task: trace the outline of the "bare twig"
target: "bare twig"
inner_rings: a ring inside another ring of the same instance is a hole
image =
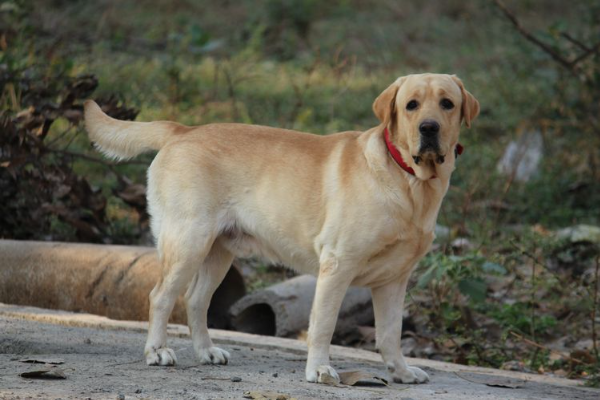
[[[129,365],[139,363],[145,361],[144,359],[138,359],[136,360],[127,362],[117,363],[113,364],[105,365],[106,368],[118,366],[125,365]]]
[[[220,377],[208,376],[204,376],[206,377],[202,377],[201,380],[216,380],[229,381],[232,379],[228,377]]]
[[[51,146],[57,142],[62,139],[71,131],[74,126],[73,124],[69,125],[67,129],[60,134],[55,138],[47,143],[46,145],[47,147]]]
[[[553,275],[553,276],[558,282],[562,282],[562,278],[557,274],[549,269],[547,265],[542,262],[540,262],[538,258],[527,250],[523,248],[517,244],[512,239],[508,242],[523,255],[530,259],[536,264],[541,267],[547,272]]]
[[[9,93],[12,104],[12,108],[15,110],[19,110],[20,102],[17,96],[16,92],[15,87],[12,83],[8,83],[6,86]]]
[[[220,70],[219,63],[215,63],[214,65],[213,76],[213,87],[212,92],[210,96],[210,99],[215,99],[217,96],[219,88],[219,72]]]
[[[77,133],[75,133],[63,147],[63,150],[67,150],[69,147],[77,137]]]
[[[232,108],[234,120],[238,119],[238,113],[236,96],[235,87],[235,83],[228,68],[223,68],[223,73],[225,77],[227,84],[228,91],[228,95],[231,101]]]
[[[238,69],[233,61],[230,62],[221,67],[220,70],[222,72],[226,82],[228,96],[231,102],[232,109],[233,115],[234,120],[238,120],[240,116],[238,105],[237,93],[236,91],[237,85],[245,81],[251,80],[256,78],[256,74],[251,73],[247,73],[243,75],[236,74],[236,70]]]
[[[573,67],[572,63],[557,52],[548,45],[537,38],[527,30],[523,27],[516,17],[504,4],[502,0],[494,0],[494,2],[498,8],[502,11],[506,18],[514,25],[518,32],[528,40],[539,47],[547,53],[556,61],[562,65],[569,70],[573,71]]]
[[[505,5],[502,0],[493,0],[496,5],[505,16],[514,26],[519,33],[529,41],[537,46],[549,55],[557,62],[571,72],[574,73],[579,70],[578,64],[590,56],[600,51],[600,42],[590,48],[565,33],[560,34],[565,38],[580,47],[584,52],[571,60],[564,56],[547,44],[539,39],[526,29],[509,9]]]
[[[599,355],[597,344],[596,318],[598,303],[598,285],[599,281],[600,259],[599,255],[596,259],[594,284],[593,299],[593,306],[591,315],[592,329],[592,338],[594,354],[597,361],[600,360]]]
[[[590,51],[590,48],[577,39],[571,36],[569,33],[565,32],[561,32],[560,34],[561,36],[577,46],[581,49],[585,51]]]
[[[334,58],[333,74],[336,80],[336,85],[341,88],[334,95],[330,103],[330,119],[333,120],[335,115],[335,108],[338,101],[338,98],[348,91],[350,86],[349,84],[354,78],[356,71],[357,57],[352,55],[351,59],[347,57],[340,61],[340,57],[342,48],[340,45],[336,51]],[[344,74],[342,70],[349,64],[349,74]]]
[[[523,336],[513,331],[509,331],[509,333],[518,339],[531,346],[533,346],[539,349],[548,351],[559,355],[575,363],[580,364],[586,365],[587,363],[583,361],[564,354],[564,353],[551,349],[536,342],[526,338]]]
[[[600,42],[599,42],[591,48],[586,52],[583,53],[577,57],[572,61],[573,65],[575,65],[592,55],[596,53],[600,50]]]
[[[532,337],[534,341],[536,337],[535,334],[535,311],[534,307],[535,301],[536,281],[535,270],[536,263],[532,263],[532,268],[531,277],[532,285],[530,303],[530,310],[531,314],[530,317],[531,321],[530,332],[531,337]]]
[[[535,273],[536,269],[536,263],[532,263],[531,278],[531,283],[530,306],[530,319],[531,323],[530,328],[530,335],[534,342],[536,339],[536,332],[535,325],[536,321],[535,314],[536,290],[536,277]],[[530,361],[531,365],[535,365],[536,360],[540,349],[536,347],[534,350]]]
[[[305,68],[306,76],[304,83],[301,88],[301,86],[292,81],[292,88],[296,96],[296,101],[292,110],[288,118],[289,123],[293,124],[297,117],[301,109],[304,104],[305,95],[309,88],[310,88],[312,76],[321,62],[319,54],[318,55],[309,67]]]

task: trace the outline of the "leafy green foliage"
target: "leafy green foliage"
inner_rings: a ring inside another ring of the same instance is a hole
[[[416,287],[423,289],[429,285],[455,285],[462,294],[469,297],[473,302],[482,302],[485,300],[488,287],[483,277],[487,275],[504,275],[507,271],[502,265],[495,263],[489,261],[479,253],[474,252],[463,255],[448,255],[441,253],[432,253],[425,257],[421,264],[424,268],[424,272],[420,276]]]
[[[522,302],[517,302],[513,304],[505,304],[498,306],[486,307],[480,308],[500,323],[502,327],[510,331],[516,331],[527,334],[533,331],[540,335],[544,335],[557,325],[557,319],[552,315],[537,315],[532,318],[531,310],[531,306]]]

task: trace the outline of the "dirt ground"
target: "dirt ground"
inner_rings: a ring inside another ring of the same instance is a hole
[[[576,382],[556,378],[456,365],[426,360],[409,360],[412,364],[423,368],[431,376],[431,382],[423,385],[406,385],[330,386],[307,383],[304,378],[305,345],[298,341],[214,330],[215,341],[233,354],[228,366],[200,366],[193,356],[191,343],[183,326],[170,326],[170,345],[176,352],[180,364],[174,367],[148,367],[141,357],[145,338],[145,324],[111,320],[101,317],[0,304],[0,399],[24,399],[28,398],[67,399],[241,399],[253,392],[274,392],[297,399],[462,399],[600,399],[600,390],[578,387]],[[338,371],[361,370],[384,376],[385,372],[375,353],[332,346],[332,364]],[[55,367],[63,371],[66,379],[37,379],[20,377],[21,373],[50,367],[50,365],[25,363],[27,359],[63,362]]]

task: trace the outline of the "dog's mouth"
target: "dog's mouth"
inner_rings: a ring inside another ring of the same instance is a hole
[[[445,154],[442,154],[438,143],[422,143],[420,147],[417,155],[413,155],[413,160],[417,166],[423,163],[429,162],[437,164],[443,164],[445,161]]]

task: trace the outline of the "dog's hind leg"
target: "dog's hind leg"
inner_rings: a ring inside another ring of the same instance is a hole
[[[148,336],[145,348],[146,361],[148,365],[174,365],[176,361],[175,352],[166,346],[168,320],[177,298],[190,283],[212,247],[215,238],[209,234],[210,230],[199,228],[207,226],[205,221],[187,220],[183,226],[181,222],[169,224],[169,221],[162,221],[158,242],[158,249],[160,261],[163,269],[161,278],[150,294],[150,316]]]
[[[194,278],[187,291],[185,296],[187,311],[188,324],[192,337],[194,350],[199,359],[202,364],[227,364],[230,354],[226,351],[214,346],[208,332],[207,323],[207,314],[211,299],[215,291],[223,280],[229,269],[234,258],[233,254],[224,248],[217,239],[213,245],[209,253]]]

